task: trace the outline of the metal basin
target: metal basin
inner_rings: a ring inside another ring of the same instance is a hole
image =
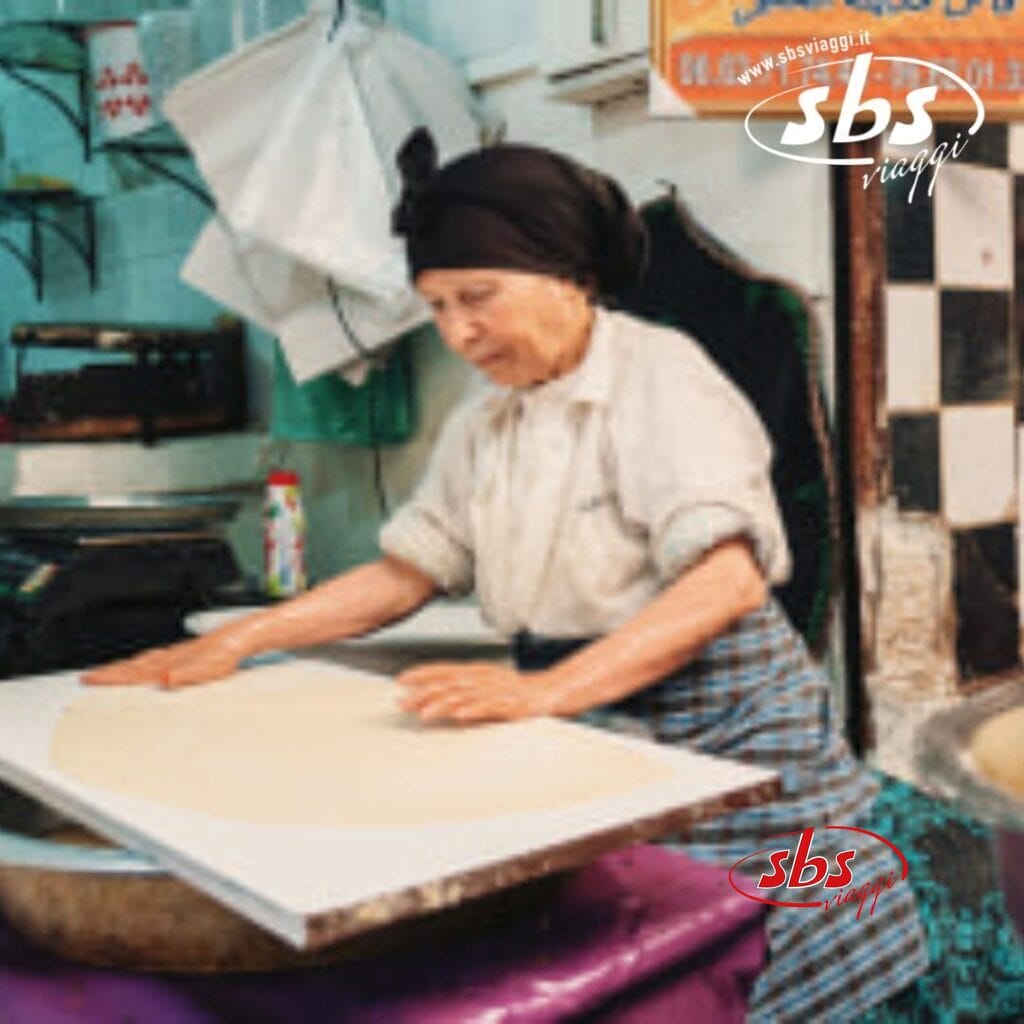
[[[953,802],[957,807],[987,823],[993,827],[994,849],[1008,910],[1020,935],[1024,938],[1024,800],[990,780],[980,771],[968,753],[972,737],[979,727],[1001,713],[1024,705],[1024,681],[1014,681],[974,695],[951,708],[931,716],[919,729],[915,738],[914,758],[919,772],[939,795]]]
[[[277,971],[338,961],[340,952],[301,953],[163,871],[147,859],[126,850],[115,848],[23,797],[0,786],[0,913],[32,944],[66,958],[96,966],[166,972]]]
[[[543,911],[566,875],[555,872],[458,905],[368,931],[315,953],[300,952],[160,869],[144,857],[113,846],[0,785],[0,914],[30,943],[66,959],[97,967],[169,973],[272,972],[393,958],[449,941],[452,935],[490,935],[494,929]]]

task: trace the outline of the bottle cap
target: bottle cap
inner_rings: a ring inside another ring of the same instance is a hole
[[[279,469],[274,469],[269,472],[266,482],[267,486],[299,486],[299,477],[296,471]]]

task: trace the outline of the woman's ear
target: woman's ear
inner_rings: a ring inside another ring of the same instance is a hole
[[[569,292],[578,294],[587,302],[592,304],[598,296],[597,281],[594,277],[579,273],[574,275],[564,275],[552,277],[558,284]]]
[[[582,291],[587,302],[591,305],[596,304],[599,296],[598,282],[596,276],[591,275],[584,276],[574,282],[578,288]]]
[[[549,278],[560,291],[565,299],[571,302],[581,302],[587,306],[593,306],[597,299],[598,293],[596,280],[565,277]]]

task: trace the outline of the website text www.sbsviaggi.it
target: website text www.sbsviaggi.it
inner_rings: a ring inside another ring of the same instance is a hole
[[[913,202],[923,174],[931,172],[926,195],[932,196],[942,164],[961,155],[969,140],[981,127],[986,112],[976,88],[952,69],[916,57],[874,54],[870,50],[852,51],[872,45],[868,30],[810,40],[787,47],[748,66],[735,79],[747,87],[764,75],[773,75],[777,66],[781,84],[789,81],[789,86],[753,105],[744,122],[747,135],[757,146],[775,155],[802,162],[835,165],[858,165],[870,168],[861,176],[864,190],[876,179],[883,182],[912,176],[906,202]],[[939,88],[960,90],[968,96],[974,109],[974,120],[952,140],[932,144],[934,125],[927,106],[936,100]],[[761,109],[785,96],[787,113],[795,100],[804,121],[787,121],[779,136],[767,138],[768,127],[753,130],[752,119]],[[840,145],[865,142],[882,135],[891,148],[923,146],[912,155],[878,158],[868,155],[840,156]],[[886,96],[870,95],[872,84],[881,79],[888,81],[891,96],[900,100],[911,120],[895,118],[892,104]],[[828,136],[833,144],[828,157],[810,155],[808,147]],[[835,110],[833,126],[828,124],[819,107]],[[822,55],[836,56],[849,52],[851,56],[808,64]]]
[[[767,55],[758,62],[737,75],[737,81],[745,85],[771,71],[778,65],[783,66],[790,62],[827,53],[836,54],[849,52],[855,45],[861,47],[870,45],[870,33],[867,29],[858,32],[850,31],[842,35],[826,37],[821,39],[815,37],[804,43],[786,47],[775,55]]]

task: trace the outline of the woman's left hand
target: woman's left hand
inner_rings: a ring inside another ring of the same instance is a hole
[[[506,666],[482,662],[439,662],[416,667],[400,674],[396,680],[406,691],[400,702],[402,708],[426,721],[450,721],[460,723],[513,720],[552,714],[554,709],[550,684],[543,673],[522,673]]]

